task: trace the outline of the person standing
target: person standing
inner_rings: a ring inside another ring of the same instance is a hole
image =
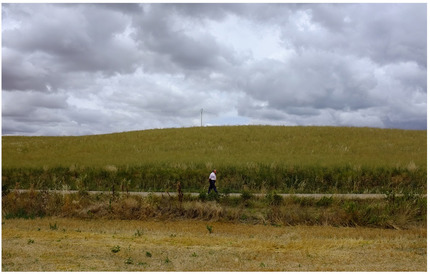
[[[216,169],[214,169],[212,173],[209,176],[209,182],[210,186],[209,184],[208,195],[212,189],[217,193],[218,193],[215,185],[216,181]]]

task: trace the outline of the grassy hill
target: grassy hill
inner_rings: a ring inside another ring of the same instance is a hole
[[[171,163],[211,163],[215,166],[222,164],[257,163],[295,165],[316,165],[327,166],[347,164],[365,166],[405,166],[412,163],[422,168],[426,168],[426,131],[418,131],[364,128],[252,126],[233,126],[229,127],[214,127],[148,130],[102,135],[71,137],[22,137],[2,136],[3,167],[49,167],[60,166],[67,167],[74,165],[93,167],[136,165],[158,162]]]
[[[219,170],[219,183],[230,189],[241,188],[244,184],[253,189],[259,189],[263,187],[281,189],[299,189],[301,184],[302,191],[326,191],[346,188],[342,191],[370,191],[375,185],[386,190],[395,182],[403,187],[425,189],[426,171],[427,140],[426,131],[365,128],[323,127],[243,126],[231,126],[227,127],[213,127],[149,130],[102,135],[71,137],[38,137],[2,136],[2,156],[3,184],[14,184],[18,182],[25,185],[33,184],[55,188],[65,184],[77,189],[81,183],[86,189],[105,189],[114,184],[121,184],[136,190],[172,188],[176,181],[182,181],[186,188],[199,189],[205,186],[207,176],[213,167]]]

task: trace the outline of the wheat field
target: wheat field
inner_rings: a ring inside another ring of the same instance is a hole
[[[414,165],[421,168],[426,168],[426,131],[344,127],[300,127],[272,126],[225,126],[221,127],[203,127],[147,130],[102,135],[82,136],[47,137],[2,136],[3,168],[22,167],[30,168],[69,167],[73,165],[81,167],[132,166],[146,164],[163,164],[167,163],[182,166],[200,164],[211,166],[264,163],[269,165],[281,163],[287,165],[310,166],[319,165],[332,167],[349,163],[359,166],[377,166],[390,167]]]
[[[24,188],[28,189],[32,186],[37,189],[108,190],[123,188],[132,191],[176,191],[177,181],[181,182],[184,191],[199,192],[206,188],[206,178],[212,169],[218,169],[218,185],[223,192],[240,192],[245,185],[252,191],[274,190],[285,193],[385,193],[390,190],[399,193],[425,193],[427,161],[426,146],[426,131],[362,128],[328,127],[242,126],[212,127],[150,130],[91,136],[43,137],[3,136],[2,141],[2,189]]]
[[[426,271],[427,267],[426,245],[427,239],[425,227],[405,230],[397,230],[319,226],[271,226],[183,220],[177,221],[83,220],[63,218],[44,218],[42,219],[13,219],[4,221],[2,227],[2,271]]]

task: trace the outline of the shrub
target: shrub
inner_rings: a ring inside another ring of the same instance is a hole
[[[266,194],[265,199],[267,204],[273,206],[280,206],[282,204],[283,200],[282,196],[279,195],[275,192],[271,193]]]
[[[199,195],[199,200],[201,201],[205,201],[207,198],[207,193],[203,191],[204,192],[200,192]]]
[[[321,207],[327,207],[331,205],[332,205],[333,201],[333,197],[327,197],[325,196],[323,197],[316,202],[316,206]]]
[[[215,201],[219,202],[220,198],[219,194],[212,191],[207,195],[207,200],[210,201]]]
[[[253,197],[252,193],[246,190],[245,190],[241,192],[241,198],[243,201],[247,201],[251,199]]]

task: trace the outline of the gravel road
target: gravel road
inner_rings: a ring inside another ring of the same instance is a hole
[[[344,199],[382,199],[388,196],[384,194],[277,194],[285,198],[289,197],[312,198],[319,199],[323,197],[330,197]],[[163,196],[175,196],[178,194],[175,192],[115,192],[122,195],[132,195],[141,196],[145,197],[150,195]],[[75,190],[49,190],[49,192],[65,194],[79,193]],[[110,194],[110,191],[86,191],[90,194]],[[30,190],[21,189],[11,190],[20,193],[30,192]],[[199,193],[192,192],[190,193],[184,193],[184,195],[199,196]],[[229,196],[234,197],[239,197],[242,193],[230,193]],[[254,196],[264,196],[267,194],[259,193],[254,194]],[[396,196],[401,196],[401,194],[397,194]],[[34,190],[38,192],[42,190]],[[428,195],[424,194],[423,196],[425,197]]]

